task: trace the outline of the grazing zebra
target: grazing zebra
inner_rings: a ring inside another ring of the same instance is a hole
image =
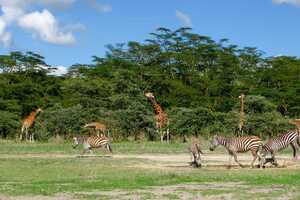
[[[235,162],[239,164],[239,166],[243,167],[243,166],[237,159],[237,153],[246,152],[250,150],[253,156],[253,159],[251,163],[251,167],[253,168],[253,165],[258,156],[258,152],[262,146],[263,145],[262,141],[259,137],[255,136],[250,136],[238,137],[228,138],[221,136],[215,135],[212,140],[211,142],[210,149],[212,151],[219,145],[220,145],[224,146],[227,150],[230,156],[229,159],[229,166],[227,167],[231,167],[231,160],[233,156],[235,161]]]
[[[273,159],[272,164],[273,164],[277,166],[278,164],[275,158],[275,153],[287,148],[290,144],[293,150],[293,158],[296,159],[297,159],[297,143],[300,147],[299,135],[300,137],[300,130],[298,129],[294,129],[296,130],[291,130],[287,132],[282,134],[277,137],[270,139],[267,143],[263,145],[261,150],[260,153],[260,165],[263,167],[268,162],[265,157],[269,152],[271,155],[272,161]]]
[[[99,148],[105,148],[111,153],[112,153],[112,149],[108,138],[104,136],[101,137],[97,136],[93,136],[86,138],[82,137],[80,138],[74,137],[73,140],[73,148],[76,148],[79,144],[83,144],[84,150],[83,149],[83,154],[87,152],[88,151],[92,152],[92,149]]]
[[[200,144],[198,140],[194,139],[192,139],[191,145],[189,147],[189,151],[191,154],[191,160],[190,165],[194,166],[195,167],[201,167],[201,159],[200,155],[203,154],[203,153],[200,148]]]

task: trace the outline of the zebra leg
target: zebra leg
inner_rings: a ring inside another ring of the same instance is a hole
[[[289,144],[292,146],[293,152],[293,160],[297,160],[297,151],[296,144],[294,143]]]
[[[275,154],[272,150],[271,155],[271,157],[273,161],[272,164],[277,167],[278,165],[277,161],[275,157]]]
[[[252,150],[251,153],[252,151],[253,159],[251,163],[251,168],[255,168],[254,167],[253,165],[257,158],[258,157],[257,152],[259,150]]]
[[[112,149],[110,144],[108,142],[105,147],[106,147],[107,151],[112,154]]]
[[[84,155],[87,151],[89,149],[83,149],[82,155]]]
[[[259,162],[259,168],[265,168],[266,160],[265,156],[266,158],[266,152],[260,152],[262,151],[258,152]]]
[[[89,153],[89,154],[93,155],[94,154],[91,148],[88,149]]]
[[[229,160],[227,168],[230,169],[231,168],[232,156],[233,156],[230,152],[229,154]]]
[[[195,157],[193,152],[191,151],[190,150],[191,160],[191,165],[194,161],[195,163]]]
[[[233,153],[233,155],[235,162],[239,164],[239,166],[243,168],[244,166],[237,160],[237,156],[236,153]]]

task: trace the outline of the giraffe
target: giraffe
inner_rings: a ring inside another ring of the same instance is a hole
[[[290,124],[292,124],[296,126],[298,130],[299,129],[300,131],[300,119],[295,119],[291,121],[290,120]]]
[[[105,135],[105,131],[107,131],[107,128],[105,124],[98,122],[90,122],[92,123],[85,124],[84,128],[90,128],[94,129],[94,130],[96,133],[98,137],[100,132],[101,132],[101,137]]]
[[[156,122],[156,126],[157,130],[160,135],[161,139],[161,142],[163,142],[163,140],[165,133],[164,128],[167,128],[166,132],[167,138],[167,142],[168,144],[170,139],[169,130],[169,122],[168,118],[167,113],[164,112],[161,106],[157,103],[153,94],[154,93],[149,92],[145,92],[147,93],[144,93],[145,97],[152,103],[154,110],[155,115],[154,117]]]
[[[240,133],[243,135],[243,130],[245,118],[244,107],[244,100],[245,96],[242,92],[240,96],[239,95],[240,102],[240,106],[239,121],[238,128]]]
[[[33,111],[27,116],[24,118],[23,118],[22,122],[22,126],[21,130],[20,139],[22,141],[24,132],[25,130],[25,140],[28,140],[28,130],[33,124],[35,120],[37,115],[38,115],[38,113],[42,112],[42,109],[40,108],[36,109],[38,110]],[[29,136],[29,140],[30,142],[34,142],[34,133],[31,133]]]

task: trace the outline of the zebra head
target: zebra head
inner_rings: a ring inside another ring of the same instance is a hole
[[[264,165],[266,161],[266,157],[268,153],[266,149],[262,148],[261,147],[258,151],[257,155],[258,155],[259,162],[264,164],[260,164],[262,167]]]
[[[72,145],[74,149],[79,145],[79,142],[77,137],[73,137],[73,145]]]
[[[220,144],[218,138],[217,134],[216,136],[215,134],[210,142],[210,148],[209,146],[210,151],[214,151],[216,147]]]

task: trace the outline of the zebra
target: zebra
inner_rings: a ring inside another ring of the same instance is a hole
[[[263,145],[261,150],[260,153],[260,164],[263,168],[267,162],[271,162],[273,165],[278,166],[278,165],[277,161],[275,157],[275,153],[276,153],[286,148],[287,148],[290,144],[293,150],[293,157],[295,161],[297,158],[297,143],[299,147],[300,145],[299,137],[300,135],[300,130],[298,129],[294,129],[296,130],[291,130],[284,133],[274,138],[270,139],[267,143]],[[266,160],[266,156],[269,152],[271,155],[271,159]]]
[[[261,148],[263,144],[262,140],[259,137],[255,136],[249,136],[237,137],[227,138],[222,136],[214,135],[211,141],[210,148],[208,148],[212,151],[214,151],[217,146],[220,145],[224,146],[227,150],[229,154],[229,163],[228,168],[232,167],[231,166],[231,161],[233,156],[235,161],[235,162],[239,164],[240,168],[244,166],[237,160],[237,153],[248,152],[250,149],[253,156],[253,159],[251,163],[251,168],[255,167],[253,165],[258,156],[258,152]]]
[[[196,167],[201,167],[201,159],[200,155],[204,153],[201,150],[199,141],[195,139],[192,139],[191,145],[190,145],[188,149],[191,155],[191,160],[190,165]]]
[[[80,138],[74,137],[73,140],[73,148],[75,149],[78,145],[83,144],[84,149],[82,154],[85,154],[87,151],[92,152],[92,149],[99,148],[106,148],[111,154],[112,152],[112,150],[109,139],[107,137],[103,136],[91,136],[87,138],[82,137]]]

